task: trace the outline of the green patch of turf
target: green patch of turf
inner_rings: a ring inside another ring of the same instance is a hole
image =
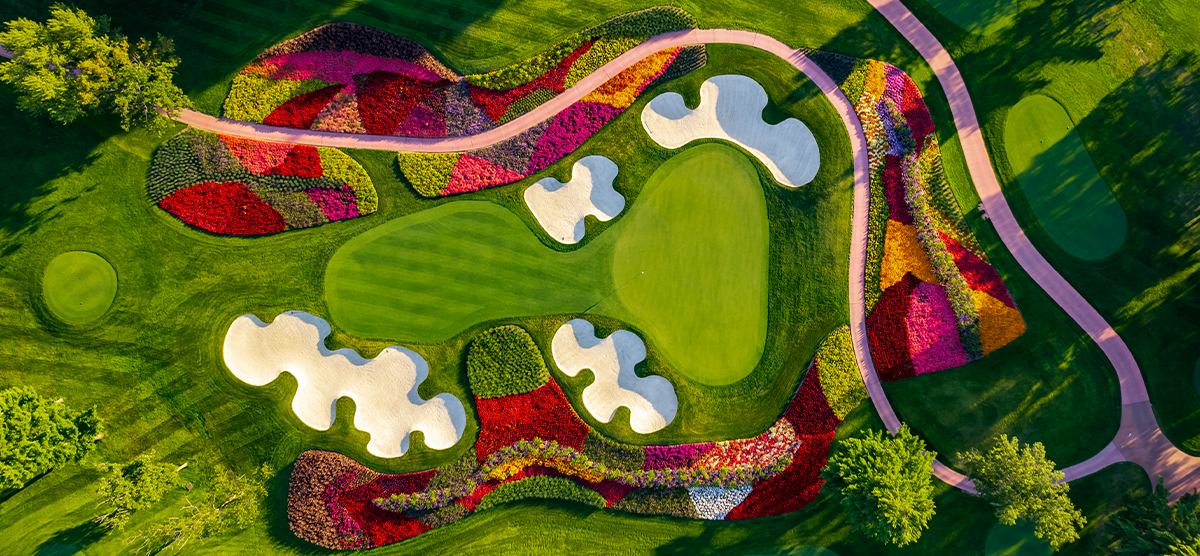
[[[800,546],[784,552],[780,552],[769,554],[748,554],[745,556],[839,556],[838,553],[823,547],[813,546]]]
[[[684,374],[703,384],[722,385],[736,382],[751,372],[761,355],[766,335],[768,230],[766,205],[753,166],[745,156],[725,144],[714,143],[690,148],[668,161],[651,179],[630,212],[615,253],[612,270],[622,311],[611,296],[598,308],[652,332],[651,337]]]
[[[1054,552],[1049,544],[1034,535],[1032,524],[1020,523],[1010,526],[997,523],[988,533],[985,546],[985,556],[1048,556]]]
[[[642,330],[676,368],[701,384],[730,384],[752,372],[761,356],[766,334],[767,219],[765,202],[754,167],[741,152],[720,143],[688,148],[653,173],[634,207],[600,238],[575,251],[561,252],[546,248],[514,213],[496,204],[472,201],[453,202],[390,222],[348,242],[331,259],[326,276],[326,297],[332,320],[352,335],[439,343],[482,322],[546,314],[581,314],[589,311],[625,320]]]
[[[1020,2],[1013,0],[928,0],[930,4],[946,17],[961,28],[973,33],[984,35],[991,35],[1003,31],[1013,25],[1015,17],[1021,8]]]
[[[1005,143],[1010,163],[1039,222],[1054,242],[1075,257],[1087,260],[1099,260],[1114,254],[1124,241],[1127,230],[1126,216],[1107,184],[1099,175],[1072,121],[1059,103],[1043,95],[1032,95],[1021,100],[1008,114],[1005,129]]]
[[[93,321],[105,313],[111,306],[117,292],[117,275],[112,266],[103,258],[95,253],[84,251],[70,251],[57,256],[46,267],[42,281],[42,292],[48,306],[57,317],[68,323],[81,324]]]

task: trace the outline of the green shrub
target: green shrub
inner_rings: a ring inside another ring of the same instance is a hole
[[[509,483],[502,484],[482,498],[476,508],[476,512],[509,502],[527,499],[557,499],[575,502],[586,505],[601,508],[607,505],[606,500],[598,493],[582,486],[567,478],[543,476],[536,476]]]
[[[613,38],[626,37],[644,40],[668,32],[697,28],[698,24],[692,15],[685,10],[675,6],[657,6],[618,16],[585,31],[587,35]]]
[[[854,351],[849,326],[843,326],[832,332],[822,343],[815,358],[815,366],[820,378],[822,389],[831,408],[838,418],[842,419],[868,396],[860,375]]]
[[[478,398],[494,398],[530,392],[547,383],[550,379],[542,354],[527,332],[513,324],[486,330],[470,344],[468,352],[467,363],[468,377],[472,391]]]

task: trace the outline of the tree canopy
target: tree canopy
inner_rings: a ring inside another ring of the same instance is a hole
[[[21,488],[31,479],[54,468],[83,458],[95,449],[95,440],[104,427],[94,408],[83,411],[75,410],[64,404],[40,396],[30,387],[13,387],[0,392],[0,489]]]
[[[852,527],[882,542],[902,546],[918,541],[935,512],[931,466],[936,454],[925,449],[924,441],[913,435],[905,424],[894,438],[881,431],[868,430],[866,437],[846,439],[836,453],[831,455],[822,476],[828,486],[842,494],[841,504]]]
[[[158,113],[159,108],[174,117],[183,108],[191,106],[190,100],[172,81],[179,59],[173,55],[173,42],[159,34],[153,42],[142,38],[133,44],[117,30],[111,29],[109,20],[103,16],[93,18],[82,10],[55,3],[50,9],[50,18],[44,24],[23,18],[7,22],[0,36],[0,44],[13,54],[13,58],[0,65],[0,80],[14,87],[17,93],[19,109],[46,116],[65,125],[87,114],[108,112],[117,116],[124,129],[145,126],[164,128],[170,123]]]
[[[197,497],[189,496],[180,516],[165,519],[151,525],[142,532],[129,539],[131,543],[140,540],[139,552],[144,551],[155,553],[167,548],[180,550],[191,541],[208,537],[228,531],[245,529],[261,515],[267,494],[266,482],[275,474],[270,464],[264,464],[250,473],[239,475],[221,465],[216,466]]]
[[[1108,535],[1114,555],[1123,556],[1139,556],[1149,554],[1166,554],[1192,556],[1200,554],[1200,497],[1195,492],[1182,495],[1174,506],[1169,505],[1169,492],[1160,477],[1153,493],[1131,500],[1105,524],[1105,531]]]
[[[956,455],[961,469],[973,478],[976,488],[984,498],[996,508],[996,516],[1002,524],[1013,525],[1019,520],[1025,520],[1034,524],[1035,535],[1048,541],[1056,550],[1062,545],[1080,538],[1078,532],[1087,522],[1068,497],[1069,485],[1062,481],[1065,474],[1055,469],[1055,462],[1046,459],[1044,446],[1037,442],[1030,445],[1021,445],[1018,439],[1000,435],[993,446],[987,453],[981,453],[975,449]]]
[[[104,497],[98,506],[105,506],[105,511],[95,516],[93,521],[109,529],[123,528],[135,511],[149,507],[158,502],[173,488],[177,487],[179,482],[178,469],[174,464],[153,462],[153,453],[141,455],[130,463],[120,465],[104,463],[96,466],[101,471],[108,474],[101,479],[97,493]]]

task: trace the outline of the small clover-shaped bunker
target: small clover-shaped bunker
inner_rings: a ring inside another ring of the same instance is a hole
[[[646,357],[645,345],[637,335],[625,330],[619,330],[602,340],[596,337],[593,325],[586,320],[576,319],[568,322],[558,329],[552,341],[552,352],[556,365],[569,376],[575,376],[583,369],[591,369],[595,379],[583,392],[583,402],[588,411],[602,423],[611,421],[617,408],[623,406],[630,408],[630,426],[636,432],[644,434],[660,430],[672,422],[677,413],[678,401],[672,384],[665,378],[658,376],[638,377],[633,369]]]
[[[694,110],[688,109],[681,94],[665,92],[648,103],[641,115],[643,126],[653,140],[663,147],[674,149],[700,138],[717,138],[734,142],[751,153],[765,165],[780,184],[789,187],[798,187],[813,181],[820,166],[820,153],[814,135],[805,124],[791,117],[773,126],[762,120],[762,112],[768,102],[766,91],[755,79],[740,75],[720,75],[707,79],[700,87],[700,105]]]
[[[408,449],[410,432],[422,431],[427,447],[440,450],[453,446],[462,436],[466,421],[465,409],[460,400],[447,392],[423,401],[416,390],[428,375],[428,365],[420,355],[408,349],[393,346],[385,349],[374,359],[367,360],[351,349],[328,350],[323,343],[332,330],[325,320],[304,312],[292,311],[281,314],[269,325],[252,315],[240,316],[231,324],[224,341],[224,357],[226,364],[236,377],[250,385],[261,386],[270,383],[283,372],[290,372],[299,383],[291,406],[298,418],[308,426],[318,430],[328,430],[334,421],[336,401],[345,395],[356,403],[354,426],[371,435],[366,449],[376,456],[388,458],[402,456]]]
[[[573,244],[582,240],[585,234],[585,217],[590,214],[602,221],[611,220],[625,208],[625,198],[615,191],[612,184],[618,172],[618,166],[605,156],[591,155],[574,162],[571,180],[563,184],[553,177],[543,178],[525,190],[524,198],[535,218],[551,237],[563,244]]]

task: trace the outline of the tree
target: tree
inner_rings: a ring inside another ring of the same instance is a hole
[[[95,449],[95,441],[104,427],[94,408],[83,411],[77,411],[64,404],[40,396],[30,387],[13,387],[0,392],[0,489],[21,488],[31,479],[54,468],[83,458]]]
[[[1061,545],[1078,539],[1078,529],[1086,525],[1086,520],[1067,496],[1070,487],[1062,481],[1065,474],[1055,469],[1055,463],[1046,459],[1043,444],[1037,443],[1022,446],[1017,438],[1010,439],[1005,435],[1001,435],[994,446],[984,455],[974,449],[957,455],[960,468],[974,479],[975,487],[986,500],[996,508],[996,516],[1001,524],[1012,525],[1019,520],[1033,522],[1036,537],[1047,540],[1056,551]]]
[[[1168,504],[1169,492],[1160,476],[1154,492],[1130,501],[1105,524],[1105,530],[1114,549],[1113,553],[1119,556],[1139,556],[1149,554],[1165,554],[1195,556],[1200,553],[1200,497],[1194,492],[1181,496],[1173,508]]]
[[[95,516],[92,521],[110,529],[119,528],[123,529],[134,511],[146,508],[158,502],[173,488],[179,485],[178,469],[174,464],[153,462],[153,452],[141,456],[129,463],[122,465],[103,463],[96,466],[100,471],[109,475],[101,479],[97,493],[104,497],[97,506],[107,506],[108,510]]]
[[[13,59],[0,64],[0,80],[16,88],[19,108],[30,113],[47,115],[52,120],[67,124],[84,115],[106,111],[117,115],[124,130],[136,126],[147,126],[163,129],[171,124],[157,112],[159,108],[173,116],[182,108],[190,106],[190,100],[171,82],[179,59],[173,56],[173,43],[160,34],[153,43],[141,38],[134,46],[117,31],[111,30],[109,20],[102,16],[93,18],[80,9],[54,4],[50,9],[50,19],[43,24],[23,18],[5,23],[5,31],[0,33],[0,42],[14,55]]]
[[[843,442],[839,451],[831,456],[822,475],[828,487],[837,490],[842,496],[841,503],[852,527],[884,543],[904,546],[917,541],[935,513],[931,465],[937,454],[926,450],[923,440],[913,435],[905,424],[894,438],[881,431],[868,430],[864,438],[850,438]]]
[[[249,474],[239,475],[222,466],[217,466],[208,482],[207,489],[198,502],[194,502],[188,497],[182,516],[169,518],[151,526],[143,532],[130,538],[129,542],[141,541],[138,551],[144,550],[153,553],[166,548],[182,549],[189,541],[205,538],[228,531],[245,529],[259,517],[267,494],[266,481],[274,475],[274,471],[269,464],[264,464]]]

